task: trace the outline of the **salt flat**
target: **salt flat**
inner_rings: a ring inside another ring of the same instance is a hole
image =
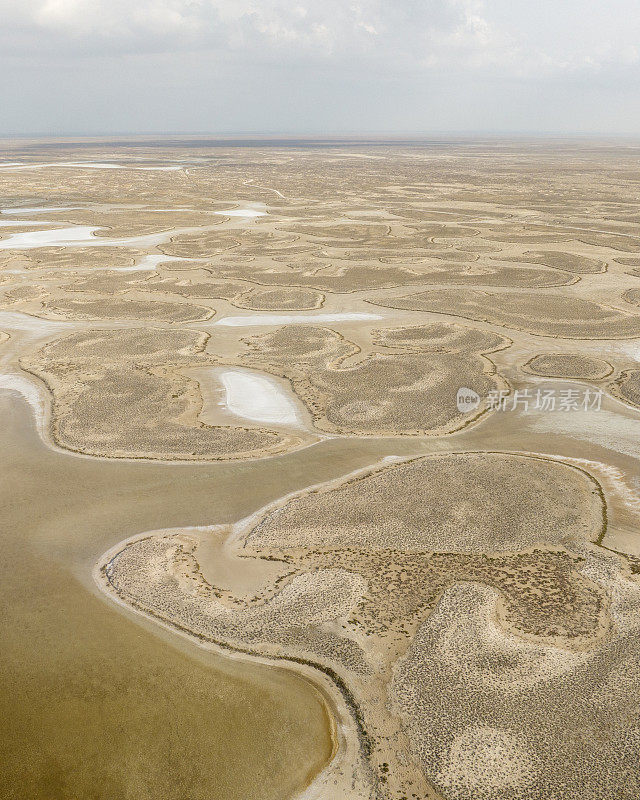
[[[177,230],[155,234],[117,238],[100,237],[95,234],[102,229],[95,226],[78,225],[72,227],[58,228],[11,234],[6,238],[0,240],[0,250],[19,250],[38,249],[48,247],[143,247],[155,246],[168,241],[173,237],[183,231]],[[38,221],[38,225],[51,223]]]
[[[232,217],[250,218],[266,216],[266,212],[251,208],[235,208],[233,209],[216,211],[213,213],[220,215]]]
[[[134,164],[129,164],[105,162],[78,161],[76,162],[61,162],[54,162],[26,163],[10,162],[0,163],[0,169],[5,169],[13,171],[53,168],[82,170],[83,169],[97,169],[101,170],[118,169],[125,169],[159,171],[167,171],[182,170],[181,166],[172,165],[156,166],[149,166]]]
[[[6,519],[4,598],[14,614],[5,637],[20,664],[43,666],[38,678],[2,666],[11,733],[6,734],[8,795],[51,800],[59,778],[74,797],[89,797],[97,773],[104,777],[101,800],[207,798],[211,800],[400,800],[637,800],[640,775],[632,745],[637,739],[640,472],[638,368],[640,235],[636,148],[621,142],[609,148],[587,142],[475,142],[246,146],[94,143],[8,150],[0,177],[4,208],[0,220],[0,396],[7,461],[1,485],[13,501]],[[36,729],[57,732],[53,757],[33,744]],[[37,412],[37,430],[31,430],[24,400]],[[533,407],[544,392],[557,407]],[[597,392],[599,407],[584,408]]]
[[[291,324],[315,324],[335,322],[364,321],[373,321],[383,319],[382,315],[364,312],[341,312],[332,314],[266,314],[256,313],[249,315],[224,317],[213,323],[218,326],[231,327],[277,326]]]
[[[276,382],[262,375],[247,370],[233,369],[224,369],[218,375],[225,390],[225,405],[230,412],[245,419],[260,423],[281,425],[294,428],[300,426],[300,413],[296,404],[282,389]]]

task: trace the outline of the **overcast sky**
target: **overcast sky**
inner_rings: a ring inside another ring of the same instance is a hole
[[[306,133],[555,132],[640,134],[640,0],[347,0],[0,0],[0,133],[219,132],[279,132]]]

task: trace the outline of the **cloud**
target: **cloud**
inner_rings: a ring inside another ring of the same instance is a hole
[[[633,0],[593,0],[586,6],[583,0],[539,0],[535,4],[518,0],[312,0],[74,0],[0,0],[0,45],[3,54],[26,57],[45,54],[78,55],[196,51],[201,50],[240,53],[255,60],[280,60],[313,59],[327,62],[360,59],[400,67],[431,68],[445,65],[500,66],[518,73],[536,70],[602,69],[612,64],[637,64],[639,59],[640,19]]]
[[[29,57],[46,55],[60,57],[128,54],[197,52],[228,53],[258,62],[284,63],[301,62],[334,64],[359,62],[393,70],[416,69],[421,70],[479,68],[501,70],[516,76],[634,67],[639,62],[640,16],[634,12],[635,0],[593,0],[587,7],[582,0],[539,0],[534,4],[517,0],[301,0],[57,0],[0,0],[0,47],[4,55]]]
[[[215,129],[242,130],[324,129],[415,130],[503,129],[508,130],[601,129],[603,125],[626,131],[640,127],[636,98],[640,79],[640,17],[634,0],[435,0],[0,0],[0,82],[4,90],[0,124],[7,130],[81,129],[85,123],[85,107],[93,110],[85,125],[92,128],[178,130]]]
[[[198,0],[60,0],[25,0],[18,5],[12,0],[0,0],[0,16],[4,20],[0,34],[4,54],[25,55],[48,53],[71,54],[141,53],[151,51],[174,52],[203,49],[246,53],[254,58],[287,60],[305,58],[325,61],[364,58],[374,61],[393,59],[400,65],[430,65],[450,61],[453,56],[476,58],[498,41],[492,27],[482,15],[482,4],[476,0],[326,0]]]

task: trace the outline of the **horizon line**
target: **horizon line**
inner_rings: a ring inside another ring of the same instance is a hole
[[[58,132],[28,131],[0,132],[0,141],[97,140],[116,140],[128,139],[158,141],[166,139],[189,139],[198,138],[213,141],[269,142],[304,141],[355,143],[375,142],[379,143],[439,141],[454,138],[470,141],[477,140],[516,140],[520,139],[539,140],[555,139],[568,141],[575,140],[615,140],[640,141],[640,132],[584,132],[550,131],[452,130],[416,132],[412,131],[313,132],[277,131],[205,131],[119,131],[85,132],[76,131]]]

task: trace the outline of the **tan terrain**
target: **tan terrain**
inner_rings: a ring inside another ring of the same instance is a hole
[[[4,704],[20,735],[7,736],[3,797],[48,800],[89,796],[83,764],[102,756],[96,799],[286,800],[638,800],[640,614],[640,204],[637,193],[637,150],[630,145],[507,142],[310,145],[304,141],[236,147],[194,142],[95,142],[6,143],[11,158],[34,168],[0,167],[0,397],[30,403],[39,444],[9,448],[5,483],[20,477],[30,490],[5,526],[28,537],[7,549],[6,603],[15,600],[13,564],[51,619],[33,615],[7,629],[14,661],[3,663]],[[93,756],[87,752],[83,709],[100,679],[121,697],[135,678],[134,656],[127,674],[103,666],[118,637],[140,630],[151,662],[180,650],[183,661],[173,668],[190,697],[162,700],[162,686],[176,681],[146,674],[130,720],[113,725]],[[45,680],[22,681],[15,664],[37,663],[46,675],[58,675],[50,643],[62,637],[83,651],[73,694],[75,727],[62,726],[55,753],[33,746],[24,709],[38,709],[37,726],[53,729],[52,690]],[[231,673],[252,687],[291,698],[293,716],[269,698],[257,713],[258,737]],[[79,608],[94,601],[111,624],[62,632],[63,604]],[[74,601],[45,589],[41,575],[62,571],[75,588]],[[162,740],[147,761],[149,730],[139,715],[157,714]],[[216,741],[215,757],[203,756],[194,726]],[[196,704],[213,709],[205,727],[192,712]],[[116,163],[118,169],[82,168],[81,161]],[[123,734],[141,747],[109,748]],[[192,756],[203,768],[188,779]],[[180,754],[173,764],[159,750]]]

